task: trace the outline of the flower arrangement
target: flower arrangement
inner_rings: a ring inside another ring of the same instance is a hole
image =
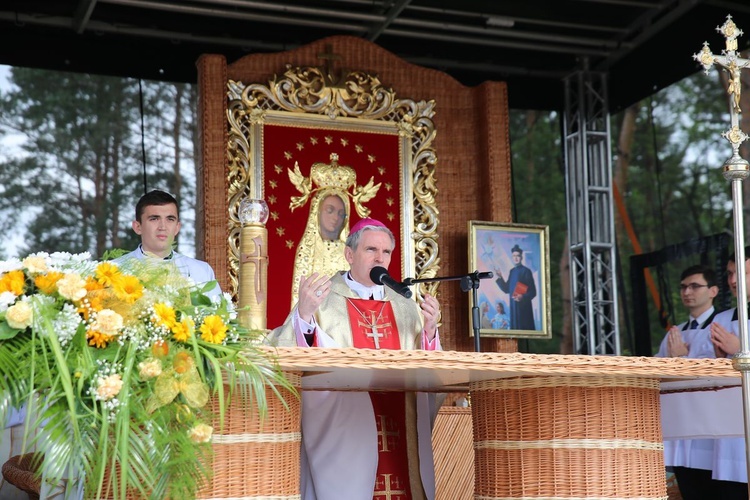
[[[67,477],[84,482],[85,498],[123,498],[132,493],[145,498],[192,497],[210,475],[212,421],[222,421],[232,391],[236,389],[240,397],[254,398],[261,416],[266,408],[265,387],[284,387],[293,391],[273,362],[257,347],[260,333],[239,326],[231,302],[226,295],[212,301],[207,295],[216,283],[195,287],[170,264],[129,259],[119,263],[91,261],[89,254],[37,253],[27,257],[0,262],[0,422],[5,422],[10,408],[26,408],[26,435],[44,456],[43,469],[48,480],[55,482]],[[219,415],[213,415],[207,402],[213,397],[218,403]],[[35,437],[28,431],[39,430]]]

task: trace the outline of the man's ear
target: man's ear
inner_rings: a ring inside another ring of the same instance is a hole
[[[719,289],[718,286],[712,286],[707,290],[709,290],[709,294],[711,298],[715,298],[718,294]]]
[[[131,226],[133,230],[137,235],[141,235],[142,233],[141,225],[139,221],[135,220],[134,220],[131,225]]]
[[[353,251],[350,247],[346,246],[345,249],[345,257],[346,261],[350,264],[352,264],[353,260]]]

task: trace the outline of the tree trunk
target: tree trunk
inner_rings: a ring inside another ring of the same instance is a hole
[[[181,148],[181,139],[183,115],[183,105],[184,85],[180,84],[175,84],[175,95],[174,108],[175,110],[173,132],[174,156],[173,170],[174,178],[173,195],[179,200],[181,200],[182,180],[180,169],[181,157],[182,153]]]

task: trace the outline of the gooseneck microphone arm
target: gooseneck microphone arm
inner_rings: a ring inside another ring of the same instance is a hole
[[[481,352],[480,335],[480,314],[478,304],[478,290],[481,279],[489,279],[494,277],[494,272],[480,272],[476,271],[467,275],[463,275],[444,277],[439,277],[419,279],[407,278],[403,281],[403,285],[410,286],[416,283],[461,280],[461,290],[465,292],[472,290],[472,323],[475,345],[475,352]]]

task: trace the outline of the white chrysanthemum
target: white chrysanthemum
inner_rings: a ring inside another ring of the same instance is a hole
[[[5,312],[10,305],[14,303],[16,299],[16,295],[11,292],[2,292],[0,295],[0,312]]]
[[[94,266],[98,263],[91,261],[91,254],[87,252],[76,254],[71,254],[67,252],[55,252],[50,254],[47,260],[48,264],[51,269],[63,271],[66,270],[78,270],[79,272],[90,271],[92,265]]]
[[[53,330],[57,335],[61,345],[64,347],[68,344],[75,334],[82,321],[76,307],[69,303],[66,303],[58,315],[53,321]]]
[[[20,260],[16,258],[12,258],[5,261],[0,261],[0,275],[11,271],[23,269],[23,266]]]

